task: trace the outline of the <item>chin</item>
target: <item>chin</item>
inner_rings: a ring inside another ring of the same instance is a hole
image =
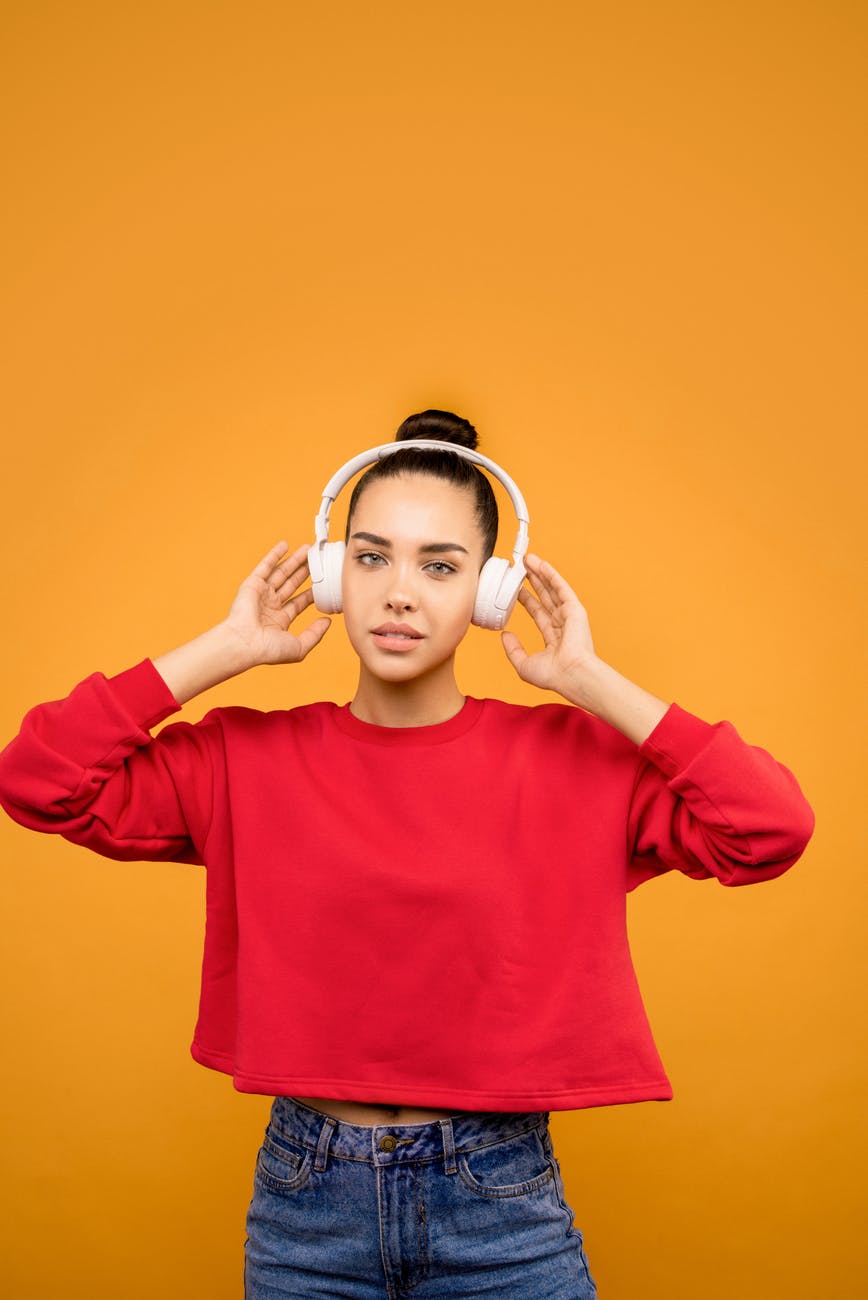
[[[381,653],[359,655],[360,663],[364,672],[373,681],[378,681],[388,684],[416,683],[427,678],[437,677],[438,673],[450,664],[453,655],[446,654],[433,660],[429,655],[423,659],[414,653],[398,652],[393,655]]]
[[[370,676],[381,681],[392,683],[409,682],[416,681],[430,674],[438,665],[427,664],[423,666],[413,665],[396,656],[395,661],[382,662],[375,664],[368,662],[365,666]]]

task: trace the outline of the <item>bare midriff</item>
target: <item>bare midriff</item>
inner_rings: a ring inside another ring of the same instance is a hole
[[[426,1109],[382,1103],[374,1104],[340,1100],[303,1097],[297,1097],[296,1100],[311,1108],[350,1124],[368,1126],[374,1126],[386,1124],[406,1124],[425,1123],[459,1113],[453,1110]]]

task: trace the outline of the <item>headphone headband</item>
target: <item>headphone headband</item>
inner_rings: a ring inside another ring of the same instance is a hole
[[[483,455],[461,445],[435,440],[412,439],[379,445],[357,455],[338,470],[325,487],[319,512],[315,520],[315,540],[308,552],[308,563],[316,607],[324,613],[339,613],[343,608],[342,575],[346,548],[344,542],[328,542],[329,515],[334,500],[340,491],[358,471],[402,450],[445,451],[485,469],[504,486],[509,495],[519,521],[511,565],[506,559],[491,556],[482,566],[477,586],[472,621],[479,626],[495,630],[503,628],[515,604],[525,572],[523,559],[528,547],[528,512],[523,496],[510,476],[498,465]],[[424,469],[424,457],[418,468]]]
[[[485,469],[502,484],[508,493],[520,525],[513,549],[513,563],[518,563],[527,552],[529,516],[524,498],[513,479],[496,463],[478,452],[460,445],[437,440],[409,439],[379,445],[359,454],[344,464],[329,481],[323,491],[320,509],[315,520],[315,547],[327,540],[329,516],[332,504],[343,487],[362,469],[402,450],[411,449],[446,451]]]

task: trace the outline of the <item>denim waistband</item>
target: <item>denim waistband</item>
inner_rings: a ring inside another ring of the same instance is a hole
[[[512,1136],[548,1126],[550,1112],[466,1112],[428,1122],[412,1124],[355,1125],[317,1111],[291,1097],[281,1096],[274,1099],[271,1112],[271,1126],[276,1133],[317,1153],[314,1168],[324,1169],[328,1157],[367,1161],[379,1165],[444,1158],[446,1172],[454,1172],[456,1152],[466,1153]]]

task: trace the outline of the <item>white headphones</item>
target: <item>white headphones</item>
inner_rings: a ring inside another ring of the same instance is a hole
[[[324,487],[321,507],[315,521],[315,540],[307,556],[316,608],[325,613],[336,613],[342,610],[342,570],[345,552],[345,542],[328,542],[329,513],[334,500],[342,488],[363,468],[401,450],[414,449],[447,451],[484,468],[500,482],[509,494],[519,522],[511,563],[506,559],[490,557],[480,571],[472,622],[480,627],[498,630],[504,627],[514,606],[526,571],[522,560],[528,548],[528,513],[524,499],[516,484],[502,468],[484,456],[459,444],[433,440],[410,439],[381,445],[361,453],[346,463]]]

